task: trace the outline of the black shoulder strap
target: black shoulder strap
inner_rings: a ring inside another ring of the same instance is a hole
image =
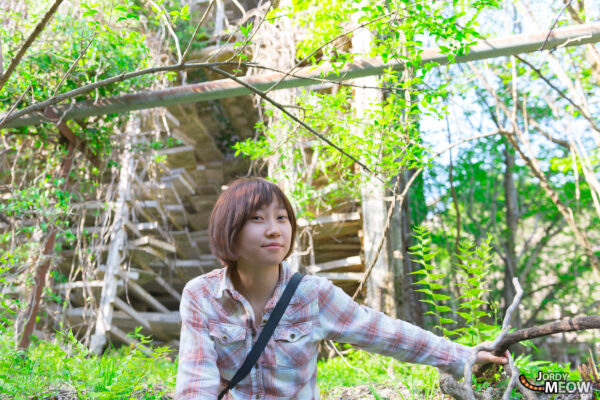
[[[223,396],[249,374],[252,368],[258,359],[272,335],[291,299],[304,275],[298,272],[296,272],[289,281],[281,297],[278,301],[266,324],[254,345],[241,366],[223,391],[218,395],[218,400],[221,400]]]

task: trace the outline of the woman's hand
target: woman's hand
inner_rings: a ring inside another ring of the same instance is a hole
[[[496,356],[490,352],[481,350],[477,353],[475,365],[482,365],[492,363],[500,364],[504,365],[508,363],[508,359],[509,353],[507,349],[505,356]]]
[[[508,350],[505,352],[504,356],[497,356],[492,353],[488,351],[481,350],[477,353],[475,363],[472,369],[473,372],[476,377],[480,377],[485,371],[489,369],[489,364],[491,363],[504,365],[505,367],[508,362],[509,353]],[[487,342],[483,342],[486,344],[492,344]]]

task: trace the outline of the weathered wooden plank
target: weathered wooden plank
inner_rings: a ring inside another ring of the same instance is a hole
[[[153,215],[149,210],[145,203],[145,202],[134,201],[130,201],[130,204],[138,217],[142,216],[147,222],[153,222],[159,219],[162,210],[158,210],[156,211],[159,216]]]
[[[164,208],[168,218],[171,223],[179,230],[183,230],[188,224],[189,218],[185,209],[183,205],[179,204],[173,204],[169,205],[165,205]]]
[[[130,221],[129,220],[125,220],[124,224],[127,229],[137,237],[139,238],[142,237],[142,234],[136,225],[137,224],[134,224]]]
[[[129,248],[141,247],[147,245],[149,245],[159,250],[171,253],[175,253],[177,248],[173,245],[155,238],[152,236],[147,235],[139,238],[129,243]]]
[[[195,212],[199,213],[204,212],[211,211],[215,204],[218,198],[219,197],[215,194],[203,195],[193,195],[188,198],[190,204]]]
[[[122,160],[123,167],[120,172],[117,190],[118,197],[115,207],[115,215],[113,225],[111,231],[111,239],[110,246],[106,263],[106,270],[103,282],[104,286],[102,292],[97,314],[94,334],[91,337],[90,349],[95,355],[100,355],[106,342],[106,332],[112,324],[112,317],[113,309],[112,304],[117,293],[117,280],[115,276],[119,270],[127,237],[124,224],[129,218],[129,208],[127,200],[131,192],[131,179],[134,174],[134,160],[131,151],[124,151]],[[133,132],[138,130],[139,122],[139,118],[133,118],[127,123],[126,132]]]
[[[207,210],[203,212],[195,213],[189,215],[189,222],[192,229],[197,231],[200,230],[206,230],[210,219],[211,210]]]
[[[177,291],[167,282],[160,276],[157,276],[155,279],[158,284],[163,288],[173,297],[177,300],[180,301],[182,300],[180,293]]]
[[[96,287],[103,287],[104,283],[103,280],[95,280],[91,281],[80,281],[70,282],[51,285],[53,289],[58,290],[77,289],[87,287],[95,288]]]
[[[195,193],[194,185],[192,183],[193,179],[185,169],[186,168],[179,168],[175,170],[171,169],[171,175],[167,176],[161,178],[161,182],[166,183],[170,183],[174,189],[179,195],[184,196],[194,195]]]
[[[297,224],[299,227],[312,226],[333,223],[343,223],[351,221],[358,221],[362,218],[359,212],[353,212],[351,213],[336,213],[324,215],[309,219],[299,218]]]
[[[215,263],[216,259],[214,260],[204,260],[192,259],[190,260],[176,260],[175,263],[175,267],[178,268],[202,268],[213,267]]]
[[[338,252],[342,251],[359,252],[361,249],[360,244],[357,237],[357,243],[319,243],[321,242],[314,243],[315,252],[329,252],[327,251]]]
[[[162,149],[156,152],[159,155],[165,155],[167,164],[171,168],[175,168],[188,167],[192,166],[196,164],[196,157],[195,146],[189,145],[180,146]],[[180,131],[185,132],[185,130],[179,129]]]
[[[168,293],[173,297],[179,301],[181,301],[181,297],[180,293],[176,290],[167,282],[159,275],[156,275],[156,274],[152,268],[148,265],[144,264],[140,264],[140,267],[144,269],[144,270],[154,274],[155,276],[154,278],[157,283]]]
[[[135,309],[125,302],[118,297],[115,297],[114,302],[115,306],[130,316],[135,320],[142,326],[149,331],[153,331],[148,321],[139,313]]]
[[[164,253],[161,252],[152,247],[148,246],[140,247],[135,247],[129,246],[129,253],[131,258],[135,263],[140,264],[155,265],[158,263],[162,266],[168,265],[167,263],[167,259]]]
[[[139,312],[137,313],[151,325],[151,332],[159,330],[165,333],[172,340],[179,338],[181,326],[181,318],[178,311],[160,312]],[[72,308],[68,307],[64,312],[68,320],[71,325],[81,324],[94,319],[95,314],[94,310],[88,308],[84,311],[83,307]],[[126,336],[124,332],[132,332],[140,324],[130,317],[131,316],[120,310],[115,310],[113,314],[113,323],[111,327],[117,327]],[[63,313],[62,307],[50,304],[48,309],[54,314],[59,315]],[[125,340],[118,339],[126,344]]]
[[[312,231],[313,239],[318,240],[329,237],[330,238],[340,238],[348,236],[352,236],[357,235],[357,233],[360,228],[360,221],[350,221],[342,224],[336,225],[329,224],[325,225],[317,225],[312,227]]]
[[[159,302],[149,293],[139,285],[133,281],[129,280],[127,283],[128,288],[130,288],[135,295],[152,307],[157,310],[163,312],[170,312],[164,305]]]
[[[359,282],[365,274],[357,272],[347,273],[333,273],[329,272],[331,273],[319,273],[318,276],[324,277],[332,281],[350,281]]]
[[[354,256],[345,258],[316,265],[312,265],[305,267],[309,270],[314,274],[334,269],[354,266],[363,264],[360,256]]]

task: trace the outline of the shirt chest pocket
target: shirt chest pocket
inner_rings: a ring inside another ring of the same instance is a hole
[[[217,361],[217,365],[221,371],[221,375],[226,379],[230,379],[241,364],[246,354],[245,344],[247,333],[247,329],[243,327],[236,325],[224,323],[209,322],[208,326],[210,336],[212,337],[218,357]]]
[[[313,324],[312,320],[307,322],[278,325],[274,332],[273,336],[275,343],[275,355],[277,366],[287,368],[297,368],[302,366],[311,360],[316,353],[317,349],[317,341],[312,339]]]

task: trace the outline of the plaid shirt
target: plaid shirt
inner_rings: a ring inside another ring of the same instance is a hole
[[[325,278],[314,276],[304,276],[283,316],[254,368],[239,384],[226,395],[224,399],[301,399],[318,399],[317,374],[317,347],[320,340],[327,339],[354,345],[368,351],[393,357],[401,361],[433,365],[458,377],[462,375],[464,364],[470,353],[470,348],[447,340],[404,321],[391,318],[382,313],[356,303],[342,290]],[[175,400],[215,399],[242,364],[265,324],[292,274],[289,264],[284,260],[278,282],[273,295],[266,305],[261,324],[253,324],[254,313],[250,303],[234,288],[225,268],[215,270],[191,280],[184,289],[180,308],[182,323]]]

